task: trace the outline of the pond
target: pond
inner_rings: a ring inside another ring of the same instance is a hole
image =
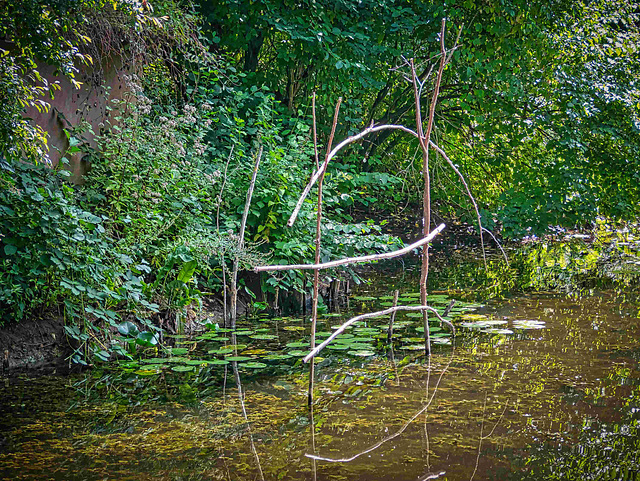
[[[393,343],[387,344],[388,317],[353,326],[332,349],[325,349],[316,365],[316,393],[312,411],[307,406],[308,367],[299,360],[307,351],[308,321],[294,317],[277,318],[263,317],[240,325],[236,334],[212,329],[195,339],[175,338],[173,353],[159,353],[145,362],[127,364],[74,377],[51,376],[6,378],[0,400],[0,479],[33,480],[169,479],[176,480],[439,480],[640,479],[640,322],[637,307],[606,291],[580,300],[544,292],[480,306],[459,301],[450,315],[458,330],[454,339],[435,319],[430,323],[435,349],[427,360],[421,348],[420,320],[413,312],[397,316]],[[405,289],[397,276],[383,276],[370,285],[358,286],[344,312],[324,315],[319,328],[321,338],[352,314],[385,308],[396,288]],[[455,294],[439,293],[430,300],[442,309]],[[400,293],[406,303],[417,299],[410,289]]]

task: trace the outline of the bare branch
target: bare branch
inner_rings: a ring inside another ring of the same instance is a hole
[[[257,175],[263,151],[263,147],[261,145],[256,160],[254,167],[251,181],[247,193],[246,201],[241,223],[238,241],[238,251],[241,251],[244,245],[244,239],[246,224],[250,206]],[[233,263],[233,269],[231,281],[231,326],[229,327],[235,328],[237,316],[237,282],[239,266],[239,259],[237,254]]]
[[[417,133],[407,127],[399,125],[384,124],[386,125],[373,126],[373,125],[365,129],[361,132],[344,140],[340,143],[329,153],[320,169],[316,171],[307,185],[299,199],[297,204],[287,223],[287,226],[291,227],[295,221],[300,210],[313,185],[317,182],[321,175],[325,173],[328,164],[338,152],[346,146],[361,139],[371,133],[390,129],[401,130],[410,134],[416,137],[418,137]]]
[[[303,361],[307,362],[318,354],[325,347],[348,327],[354,323],[361,320],[385,316],[394,312],[401,311],[429,311],[435,314],[440,321],[450,326],[454,335],[455,335],[455,326],[449,321],[441,317],[436,309],[430,306],[423,305],[421,306],[398,306],[375,312],[363,314],[355,317],[347,321],[334,331],[330,337],[329,337],[304,357]]]
[[[461,180],[474,207],[476,213],[483,256],[484,263],[486,268],[487,263],[486,260],[486,254],[484,244],[483,233],[483,229],[481,221],[481,218],[477,204],[464,177],[459,170],[444,151],[432,141],[430,141],[430,145],[443,157],[458,176]]]
[[[491,231],[483,227],[482,229],[490,235],[493,239],[496,244],[499,248],[502,253],[507,265],[509,265],[509,261],[507,255],[502,246]]]
[[[282,265],[261,266],[254,268],[254,272],[291,270],[319,270],[326,269],[348,264],[361,263],[393,258],[404,255],[421,246],[429,242],[446,227],[445,224],[441,224],[431,232],[429,236],[401,249],[387,253],[367,255],[366,256],[347,258],[329,262],[316,264]]]

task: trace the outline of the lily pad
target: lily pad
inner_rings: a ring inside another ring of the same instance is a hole
[[[185,361],[185,364],[191,366],[200,366],[208,364],[208,361],[204,360],[189,360]]]
[[[251,350],[246,350],[241,353],[243,355],[261,355],[270,352],[264,349],[249,349]]]
[[[498,334],[507,335],[512,334],[515,332],[509,329],[505,329],[491,328],[490,329],[486,329],[482,332],[485,332],[493,334]]]
[[[153,370],[149,370],[141,369],[133,372],[137,375],[140,376],[152,376],[160,373],[160,371],[159,369]]]
[[[451,343],[451,339],[447,337],[441,337],[439,338],[432,338],[431,341],[434,344],[446,345],[450,345]]]
[[[246,368],[255,369],[261,369],[267,367],[267,364],[259,362],[250,362],[242,363],[239,365]]]
[[[261,358],[267,360],[282,360],[289,359],[293,356],[292,355],[286,354],[271,354],[266,356],[262,356]]]
[[[375,351],[365,350],[352,350],[347,352],[347,354],[360,357],[367,357],[375,355]]]
[[[545,321],[533,320],[513,320],[513,327],[519,329],[529,330],[534,329],[546,329]]]
[[[268,334],[255,334],[248,337],[252,338],[250,339],[261,340],[270,340],[277,339],[277,337],[276,335]]]
[[[303,326],[287,326],[283,327],[283,330],[290,331],[301,331],[305,330],[305,327]]]
[[[247,361],[253,358],[249,357],[250,356],[227,356],[225,359],[225,360],[234,362],[238,362]]]
[[[287,354],[294,357],[303,357],[307,355],[309,351],[293,350],[293,351],[289,351]]]
[[[330,344],[327,346],[326,347],[327,349],[338,350],[347,350],[351,348],[349,344],[345,344],[338,343],[334,344]]]
[[[192,366],[184,366],[178,365],[180,366],[173,366],[171,369],[176,372],[190,372],[194,370],[194,367]]]
[[[226,360],[217,359],[215,360],[211,360],[206,362],[210,365],[225,365],[229,364],[230,361]]]
[[[481,328],[479,329],[488,328],[498,325],[502,325],[507,324],[507,321],[497,320],[477,320],[479,321],[468,322],[464,322],[460,324],[462,327],[471,328]]]
[[[255,333],[251,330],[240,330],[236,332],[237,337],[238,336],[249,336]]]
[[[178,356],[183,355],[188,353],[188,349],[186,348],[173,348],[169,350],[172,355],[176,355]]]
[[[294,341],[296,342],[291,342],[286,344],[286,347],[293,348],[309,347],[310,346],[310,342],[308,341]]]

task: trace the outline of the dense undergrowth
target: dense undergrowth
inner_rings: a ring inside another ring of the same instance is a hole
[[[363,10],[346,1],[301,7],[283,2],[151,2],[12,0],[0,3],[0,36],[9,42],[0,48],[0,129],[0,323],[18,321],[46,309],[65,316],[68,334],[75,339],[74,361],[83,362],[127,354],[125,347],[111,339],[115,332],[133,336],[139,346],[155,345],[162,325],[193,315],[204,295],[221,293],[234,261],[246,269],[260,263],[305,263],[313,259],[314,200],[307,199],[294,229],[285,224],[315,164],[310,99],[317,91],[320,140],[325,141],[335,99],[346,95],[337,132],[341,139],[374,121],[401,123],[414,115],[405,81],[396,65],[402,57],[428,58],[443,15],[454,25],[466,25],[444,82],[436,134],[469,179],[487,226],[513,238],[548,232],[549,226],[584,227],[599,218],[633,220],[638,213],[638,91],[631,79],[638,64],[626,61],[637,50],[637,13],[594,1],[571,5],[513,1],[506,5],[440,5],[373,2]],[[389,250],[401,244],[396,237],[384,233],[381,219],[407,209],[420,199],[421,168],[413,141],[383,134],[353,148],[332,164],[325,182],[326,220],[321,260]],[[109,105],[110,115],[95,133],[84,122],[68,128],[68,156],[81,152],[92,167],[80,186],[69,182],[64,159],[56,168],[47,164],[46,133],[23,118],[25,106],[47,109],[46,95],[55,93],[57,85],[44,82],[37,69],[46,62],[74,80],[79,70],[114,54],[136,67],[126,72],[129,93]],[[510,265],[498,260],[478,275],[487,296],[512,290],[586,286],[603,272],[621,285],[634,279],[638,248],[615,239],[600,246],[573,241],[557,244],[532,244],[516,254]],[[473,219],[471,205],[440,157],[431,165],[438,213],[449,218]],[[293,272],[259,279],[266,300],[273,300],[277,291],[304,291],[305,276]],[[253,162],[260,147],[265,150],[248,218],[246,244],[238,249],[238,231]],[[323,280],[355,274],[348,270],[331,273]]]

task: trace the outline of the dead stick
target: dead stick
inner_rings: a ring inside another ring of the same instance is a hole
[[[322,192],[324,176],[324,172],[320,177],[318,184],[317,217],[315,247],[315,263],[320,264],[321,244],[322,203],[323,199]],[[320,271],[316,269],[314,272],[312,310],[311,340],[310,345],[312,349],[315,347],[315,338],[317,318],[319,291],[319,277]],[[342,98],[340,97],[337,102],[330,136],[327,147],[327,157],[330,152],[334,137]],[[314,368],[315,363],[311,361],[309,372],[308,401],[308,405],[311,406],[313,402]],[[314,135],[315,133],[315,101],[314,103]],[[316,149],[316,163],[318,160]],[[317,145],[315,138],[313,143]]]
[[[369,262],[398,257],[406,254],[417,248],[426,244],[432,240],[446,227],[445,224],[440,224],[437,228],[432,231],[429,236],[401,249],[386,253],[369,255],[365,256],[342,259],[319,264],[280,265],[262,266],[254,268],[254,272],[270,271],[293,270],[321,270],[349,264]]]
[[[237,281],[239,266],[239,256],[244,244],[244,237],[247,219],[260,162],[263,151],[262,145],[260,147],[254,167],[252,177],[247,194],[244,211],[242,217],[238,241],[238,251],[235,256],[233,265],[233,269],[231,283],[231,293],[232,297],[231,302],[231,328],[235,328],[237,316]]]
[[[442,318],[439,314],[436,309],[430,306],[422,305],[424,306],[398,306],[386,309],[386,310],[363,314],[355,317],[345,322],[329,337],[304,357],[303,361],[307,362],[314,357],[349,326],[358,321],[371,318],[381,317],[399,311],[432,311],[440,321],[450,326],[454,335],[455,335],[455,326],[449,321]]]

